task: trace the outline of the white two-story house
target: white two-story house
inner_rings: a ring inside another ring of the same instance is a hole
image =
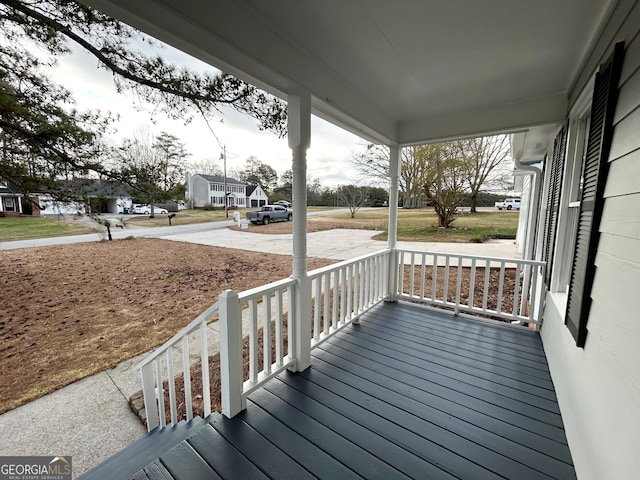
[[[202,208],[208,205],[223,208],[225,204],[225,197],[226,199],[227,207],[246,208],[247,189],[247,185],[233,178],[216,175],[192,174],[187,174],[186,199],[191,203],[194,208]]]

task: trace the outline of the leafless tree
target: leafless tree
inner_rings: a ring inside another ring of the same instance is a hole
[[[402,149],[402,162],[399,186],[404,198],[403,208],[420,208],[423,204],[424,195],[422,188],[426,166],[421,155],[419,155],[419,147],[411,146]],[[366,144],[363,151],[353,154],[351,163],[365,179],[376,181],[381,184],[388,185],[389,179],[389,163],[390,157],[389,148],[383,145]]]
[[[506,177],[511,178],[510,165],[510,151],[509,138],[506,134],[496,136],[480,137],[462,140],[453,143],[453,148],[463,163],[464,175],[471,197],[471,212],[475,213],[477,209],[477,197],[481,190],[496,187],[502,188]]]
[[[213,175],[223,175],[223,170],[218,160],[214,158],[208,157],[209,158],[204,158],[194,161],[189,162],[188,168],[190,173],[194,174]]]
[[[153,137],[149,128],[144,126],[135,131],[132,137],[124,140],[118,152],[119,169],[123,178],[128,179],[127,187],[134,196],[144,199],[151,205],[151,217],[154,217],[154,203],[178,199],[184,195],[184,177],[187,152],[183,143],[176,137],[165,132]]]
[[[355,215],[360,208],[367,202],[369,193],[368,187],[364,187],[353,185],[344,185],[339,187],[337,191],[339,199],[348,207],[352,218],[355,218]]]

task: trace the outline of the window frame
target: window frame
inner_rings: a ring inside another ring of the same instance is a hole
[[[550,292],[568,294],[575,246],[580,203],[578,183],[583,174],[585,160],[584,156],[588,139],[588,123],[585,128],[584,123],[590,121],[592,99],[595,75],[583,90],[569,115],[567,146],[561,191],[556,238],[555,253],[553,257],[553,262],[550,285]]]

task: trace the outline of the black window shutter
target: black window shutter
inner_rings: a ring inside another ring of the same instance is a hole
[[[587,334],[587,320],[590,312],[592,286],[595,273],[595,260],[599,239],[599,229],[604,203],[603,193],[609,166],[608,159],[613,131],[613,119],[617,101],[618,87],[624,54],[624,43],[617,43],[611,57],[602,65],[596,75],[592,103],[591,121],[584,168],[583,185],[575,248],[565,321],[575,340],[577,346],[584,347]]]
[[[550,180],[547,198],[547,209],[545,217],[545,230],[543,234],[543,245],[542,260],[547,263],[545,282],[549,288],[552,269],[558,216],[561,190],[566,152],[567,131],[568,129],[566,123],[554,139],[553,157],[551,163]]]

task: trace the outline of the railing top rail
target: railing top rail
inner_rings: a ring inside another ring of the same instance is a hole
[[[198,329],[203,322],[208,322],[219,309],[218,302],[215,302],[191,322],[177,333],[173,337],[151,353],[142,361],[137,365],[136,369],[140,369],[149,364],[173,346],[180,342],[184,336],[191,334]]]
[[[287,287],[296,284],[296,279],[290,277],[288,278],[282,279],[268,284],[259,286],[252,289],[246,290],[238,294],[239,301],[247,300],[261,295],[268,291],[273,291]]]
[[[307,274],[309,278],[313,279],[323,274],[366,259],[369,258],[382,255],[390,252],[391,250],[387,249],[383,249],[378,251],[362,255],[361,256],[346,260],[333,264],[328,265],[311,271]]]
[[[545,261],[527,260],[517,258],[499,257],[492,257],[461,253],[441,252],[430,251],[402,248],[398,248],[397,251],[403,251],[401,252],[420,254],[454,257],[460,257],[465,259],[488,260],[494,262],[517,263],[524,265],[541,266],[546,266]]]

